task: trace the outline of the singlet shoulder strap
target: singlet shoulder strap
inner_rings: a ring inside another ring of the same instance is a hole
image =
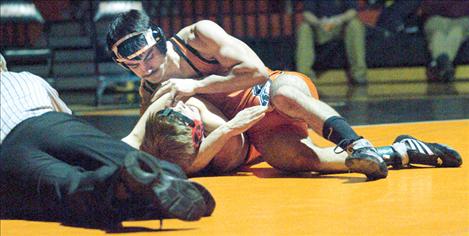
[[[188,44],[183,41],[178,35],[175,35],[173,38],[180,44],[185,46],[191,53],[198,57],[198,59],[199,59],[206,63],[213,64],[219,64],[219,63],[216,59],[212,59],[212,60],[204,58],[198,51]]]
[[[182,45],[174,39],[176,38],[174,37],[169,40],[172,42],[172,43],[176,52],[184,59],[197,74],[200,77],[204,76],[203,75],[200,71],[192,62],[182,50],[181,47],[185,47],[185,45],[183,43]]]

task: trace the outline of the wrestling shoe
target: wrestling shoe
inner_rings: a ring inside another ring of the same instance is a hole
[[[418,164],[429,165],[437,167],[459,167],[462,163],[462,159],[458,152],[452,148],[446,145],[437,143],[427,143],[419,140],[411,136],[407,135],[400,135],[395,139],[394,143],[402,143],[406,145],[407,149],[407,153],[409,160],[409,164]]]
[[[141,211],[141,215],[159,215],[163,218],[175,218],[187,221],[195,221],[213,211],[215,202],[209,191],[199,184],[186,179],[174,177],[163,173],[162,169],[155,160],[153,156],[143,152],[136,151],[129,154],[125,157],[124,164],[120,171],[120,178],[132,202],[139,202],[140,206],[143,206],[143,211],[154,210],[148,214]],[[208,210],[206,202],[208,203]]]
[[[378,155],[377,151],[368,140],[362,138],[353,142],[353,143],[348,146],[346,151],[350,154],[345,160],[345,164],[351,171],[365,174],[369,180],[374,180],[382,178],[386,178],[388,171],[387,166],[385,162],[382,157]]]

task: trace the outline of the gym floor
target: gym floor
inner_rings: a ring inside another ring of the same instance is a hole
[[[469,79],[459,79],[452,84],[429,84],[419,80],[386,82],[375,80],[368,86],[351,89],[341,83],[317,81],[320,96],[348,119],[358,132],[377,146],[388,145],[400,134],[409,134],[425,141],[445,143],[459,151],[464,161],[461,168],[435,168],[420,166],[408,169],[390,170],[388,177],[383,180],[367,182],[364,175],[352,173],[321,175],[314,173],[289,174],[280,172],[263,163],[257,165],[233,175],[227,176],[198,177],[192,179],[208,187],[217,201],[217,206],[212,216],[196,222],[185,222],[177,220],[164,220],[162,229],[157,220],[149,221],[123,222],[123,228],[109,231],[66,226],[59,223],[17,220],[1,220],[0,235],[101,235],[112,233],[123,235],[351,235],[469,235],[469,168],[467,163],[469,134]],[[117,138],[121,138],[129,132],[138,117],[138,109],[82,109],[77,106],[77,114]],[[312,137],[319,146],[330,146],[327,142],[311,132]]]

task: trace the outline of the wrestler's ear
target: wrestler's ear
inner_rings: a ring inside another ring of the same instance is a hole
[[[166,38],[163,29],[158,26],[154,25],[152,25],[152,34],[156,42],[156,45],[161,54],[165,54],[167,50],[166,45]]]

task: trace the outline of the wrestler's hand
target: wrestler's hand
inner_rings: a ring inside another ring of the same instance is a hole
[[[170,98],[168,101],[167,106],[174,106],[177,102],[186,97],[189,97],[195,94],[195,89],[197,86],[197,81],[193,79],[169,79],[169,80],[162,82],[162,86],[154,93],[151,99],[151,103],[155,101],[165,94],[170,94]]]
[[[233,134],[239,134],[246,131],[259,121],[261,119],[264,117],[268,107],[264,106],[253,106],[255,107],[250,107],[245,109],[241,111],[232,119],[226,123],[227,126]]]

